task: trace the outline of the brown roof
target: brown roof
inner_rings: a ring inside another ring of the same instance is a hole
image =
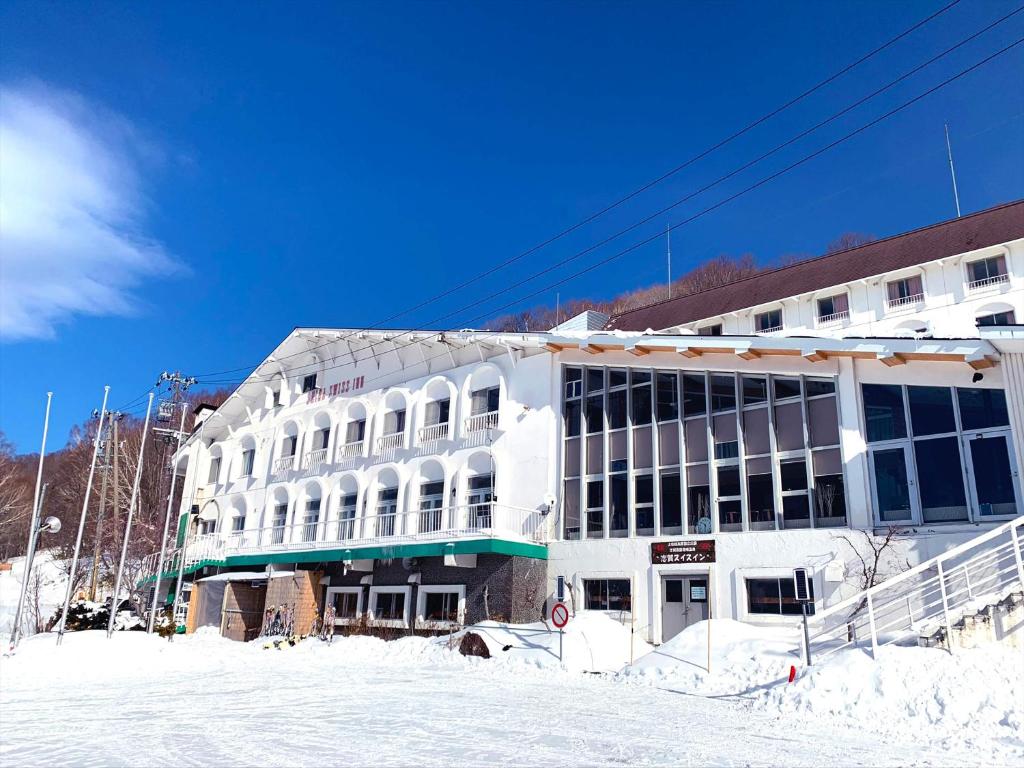
[[[637,331],[649,329],[660,330],[873,276],[1024,237],[1024,199],[857,247],[774,269],[715,288],[659,302],[618,314],[610,319],[606,329]]]

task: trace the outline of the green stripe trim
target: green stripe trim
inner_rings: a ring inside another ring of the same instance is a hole
[[[299,563],[328,562],[352,559],[374,559],[420,557],[438,557],[448,554],[498,554],[525,557],[542,560],[547,560],[547,549],[545,545],[496,539],[484,539],[447,542],[411,543],[386,546],[356,547],[348,549],[328,549],[231,556],[227,558],[227,566],[244,566],[274,563]]]
[[[184,570],[184,574],[190,574],[205,567],[214,566],[225,566],[227,563],[223,560],[203,560],[192,565]],[[178,571],[166,571],[160,574],[160,580],[168,579],[177,577]],[[137,587],[153,581],[158,577],[151,575],[137,582]]]

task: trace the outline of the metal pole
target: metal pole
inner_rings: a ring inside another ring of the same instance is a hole
[[[185,533],[179,558],[179,565],[172,607],[172,622],[176,622],[177,611],[179,605],[189,540],[189,531],[192,522],[187,521]],[[198,479],[199,468],[198,463],[199,456],[198,454],[199,446],[202,446],[203,435],[207,421],[216,414],[211,414],[201,424],[198,437],[194,443],[195,459],[193,463],[193,481],[190,493],[189,502],[185,514],[191,516],[191,509],[194,502]],[[172,642],[177,630],[176,624],[175,631],[168,636]]]
[[[101,539],[102,535],[108,482],[111,467],[110,466],[111,452],[113,440],[112,433],[114,419],[112,412],[108,415],[107,436],[107,442],[104,459],[103,475],[101,485],[99,508],[98,512],[90,583],[90,599],[95,602],[98,582],[98,569],[101,551]]]
[[[559,661],[561,665],[563,658],[563,640],[564,630],[561,628],[559,628]]]
[[[947,649],[951,655],[953,652],[953,644],[952,631],[949,612],[947,593],[944,576],[944,571],[941,559],[936,563],[943,611],[944,623],[946,631]]]
[[[1012,544],[1018,575],[1022,590],[1024,590],[1024,561],[1022,558],[1021,546],[1017,529],[1017,522],[1011,524],[1010,529]]]
[[[713,566],[709,565],[708,571],[707,598],[708,611],[707,632],[707,670],[710,675],[711,672],[711,642],[712,614],[713,605],[712,598]]]
[[[101,435],[103,430],[102,425],[105,415],[110,388],[108,384],[104,390],[99,422],[94,440],[93,449],[86,489],[84,495],[80,520],[73,557],[68,573],[68,583],[57,636],[57,646],[61,644],[66,624],[66,620],[75,580],[75,575],[80,554],[85,525]]]
[[[172,507],[177,475],[175,464],[177,455],[180,450],[182,439],[187,408],[187,400],[182,405],[182,411],[176,449],[172,457],[172,470],[170,488],[165,516],[165,520],[155,580],[154,591],[147,632],[152,633],[154,629],[155,618],[160,589],[160,585],[163,571]]]
[[[21,635],[20,628],[21,614],[24,602],[27,597],[27,587],[29,583],[40,532],[39,527],[39,522],[44,504],[48,483],[44,483],[40,494],[38,507],[33,514],[33,526],[30,536],[29,547],[26,556],[22,587],[11,636],[10,645],[12,651],[16,645]]]
[[[30,516],[29,536],[26,548],[26,568],[15,614],[10,643],[12,650],[18,641],[21,616],[27,591],[30,561],[30,555],[34,555],[35,543],[36,523],[39,514],[41,487],[41,482],[52,397],[53,392],[47,392],[47,402],[45,412],[42,438],[32,510]]]
[[[873,604],[872,595],[869,590],[866,595],[866,601],[869,624],[870,633],[871,649],[872,659],[877,659],[877,638]]]
[[[808,667],[812,666],[811,654],[811,650],[808,625],[808,618],[807,601],[801,602],[802,608],[802,616],[803,632],[805,652],[805,659]]]
[[[131,498],[128,510],[124,536],[120,558],[111,600],[111,607],[109,616],[107,633],[108,639],[112,636],[118,605],[118,599],[130,535],[133,514],[137,501],[144,456],[144,450],[148,433],[152,402],[155,394],[151,391],[149,395],[145,420],[141,436],[137,463]]]
[[[951,145],[949,135],[948,123],[944,123],[945,135],[947,146],[947,150],[950,168],[956,208],[957,216],[959,219],[961,216],[961,211],[960,207],[953,159],[951,151]]]

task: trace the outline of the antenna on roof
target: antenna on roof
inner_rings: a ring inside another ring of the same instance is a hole
[[[667,253],[668,294],[668,298],[672,299],[672,278],[671,255],[671,228],[668,222],[666,225]]]
[[[961,211],[959,201],[954,165],[949,134],[948,123],[944,123],[945,131],[945,136],[947,147],[947,151],[949,162],[956,209],[957,217],[961,218]]]
[[[556,326],[560,324],[560,293],[556,292]]]

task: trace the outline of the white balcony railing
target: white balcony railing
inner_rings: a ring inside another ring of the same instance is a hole
[[[484,430],[496,428],[498,421],[498,410],[470,416],[465,420],[465,432],[467,434]]]
[[[782,325],[777,325],[775,326],[771,326],[758,329],[756,333],[763,334],[767,334],[780,332],[784,329]]]
[[[446,422],[425,426],[419,429],[418,434],[418,442],[425,443],[447,439],[449,435],[449,424]]]
[[[312,522],[301,521],[290,525],[277,525],[238,532],[203,534],[189,538],[185,567],[209,560],[220,561],[232,555],[320,549],[353,549],[352,558],[359,558],[357,547],[382,546],[410,542],[490,538],[499,538],[538,543],[547,541],[548,517],[537,510],[503,505],[491,502],[434,509],[418,510]],[[165,571],[176,571],[180,562],[180,548],[169,553],[165,562]],[[158,556],[151,555],[144,558],[142,578],[153,575]]]
[[[307,452],[303,457],[302,464],[302,469],[307,472],[313,473],[317,472],[326,461],[327,455],[327,448],[323,448]]]
[[[844,322],[849,319],[849,310],[844,310],[826,315],[820,316],[817,319],[817,324],[819,327],[835,325]]]
[[[917,293],[911,295],[895,298],[887,298],[886,304],[889,309],[900,309],[916,305],[924,301],[924,293]]]
[[[359,441],[355,442],[347,443],[341,447],[341,457],[346,459],[358,457],[363,454],[363,441]]]
[[[377,438],[376,447],[377,454],[395,450],[402,447],[404,439],[404,433],[398,432],[399,433],[388,434]]]
[[[1009,278],[1008,272],[972,281],[968,283],[968,290],[973,291],[980,290],[989,287],[1008,282]]]
[[[294,455],[277,457],[273,465],[272,472],[276,475],[280,475],[293,469],[295,459]]]

